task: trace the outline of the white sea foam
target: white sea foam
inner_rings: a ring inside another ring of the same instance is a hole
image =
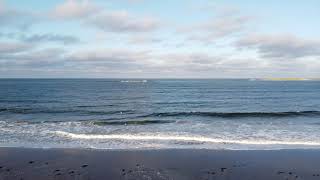
[[[122,80],[119,82],[124,83],[147,83],[147,80]]]
[[[178,136],[156,135],[136,135],[128,134],[118,135],[86,134],[78,134],[61,131],[54,131],[57,135],[69,138],[76,139],[92,140],[97,139],[95,140],[103,139],[101,140],[111,139],[116,140],[116,139],[120,140],[153,141],[151,140],[162,141],[182,141],[186,142],[190,141],[195,142],[209,143],[230,144],[253,145],[292,145],[315,146],[320,146],[320,142],[313,142],[307,141],[303,142],[295,141],[290,142],[286,141],[281,141],[259,140],[255,140],[257,141],[249,140],[231,140],[217,139],[208,137],[196,136],[198,137],[186,136]]]

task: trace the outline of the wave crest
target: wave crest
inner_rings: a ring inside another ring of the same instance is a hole
[[[188,116],[204,116],[211,117],[232,118],[239,118],[260,117],[280,117],[301,116],[320,116],[320,111],[290,111],[286,112],[173,112],[157,113],[153,113],[143,116],[139,116],[142,117],[169,117]]]
[[[110,125],[140,125],[157,124],[163,124],[172,123],[176,121],[160,120],[135,120],[133,121],[96,121],[92,123],[95,125],[101,126]]]

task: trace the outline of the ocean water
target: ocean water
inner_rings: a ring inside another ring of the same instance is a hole
[[[251,81],[246,79],[240,80],[165,80],[89,79],[0,79],[0,146],[19,147],[54,148],[87,148],[110,149],[150,149],[175,148],[239,149],[279,149],[320,148],[320,81]]]

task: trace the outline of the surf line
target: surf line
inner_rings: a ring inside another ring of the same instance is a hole
[[[151,135],[132,135],[128,134],[120,135],[106,135],[96,134],[98,135],[90,134],[77,134],[61,131],[54,131],[57,135],[69,138],[76,139],[83,139],[87,140],[96,139],[108,139],[129,140],[148,140],[169,141],[191,141],[196,142],[215,143],[234,144],[255,145],[299,145],[316,146],[320,146],[320,142],[312,142],[308,141],[304,142],[294,141],[290,142],[286,141],[273,141],[263,140],[259,141],[259,140],[255,141],[241,140],[228,140],[218,139],[206,137],[202,137],[180,136],[173,136]]]

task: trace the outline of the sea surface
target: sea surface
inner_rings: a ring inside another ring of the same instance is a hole
[[[154,80],[110,79],[0,79],[0,146],[13,147],[58,148],[133,149],[194,148],[219,149],[283,149],[320,148],[320,81],[255,81],[246,79],[238,80],[168,80],[164,79]]]

